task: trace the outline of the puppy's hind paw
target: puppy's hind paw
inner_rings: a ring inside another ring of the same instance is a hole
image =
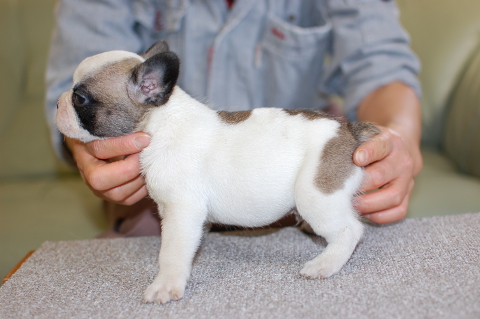
[[[144,299],[145,303],[151,303],[156,302],[162,304],[164,304],[174,300],[176,301],[182,299],[184,295],[185,285],[176,285],[154,281],[146,290],[144,294]]]
[[[338,265],[327,262],[324,260],[319,260],[315,259],[306,263],[302,270],[301,269],[300,275],[309,278],[327,278],[332,276],[339,272],[341,268]]]

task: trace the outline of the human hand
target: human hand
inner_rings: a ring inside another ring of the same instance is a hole
[[[150,143],[150,136],[145,133],[134,133],[129,135],[101,140],[94,141],[89,143],[83,143],[77,140],[66,138],[66,143],[72,154],[83,180],[89,187],[95,195],[108,201],[124,205],[132,205],[148,195],[144,179],[140,172],[139,153],[144,148]]]
[[[391,129],[380,126],[381,133],[363,144],[354,152],[354,163],[359,166],[365,167],[365,175],[364,182],[360,190],[362,194],[357,197],[355,202],[355,206],[358,212],[364,217],[376,223],[388,223],[404,219],[407,213],[409,200],[414,184],[414,177],[420,172],[422,165],[422,159],[418,144],[413,142],[409,143],[403,139],[398,133]]]

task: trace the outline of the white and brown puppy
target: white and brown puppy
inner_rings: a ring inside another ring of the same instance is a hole
[[[180,61],[165,42],[158,42],[142,56],[130,52],[114,51],[99,54],[85,59],[74,73],[72,89],[62,95],[58,102],[57,127],[66,136],[86,142],[141,131],[149,133],[152,137],[150,145],[142,151],[140,159],[150,196],[157,202],[162,220],[162,240],[159,258],[160,273],[145,292],[144,301],[164,303],[182,298],[191,269],[192,261],[201,240],[204,224],[210,222],[251,227],[264,226],[276,221],[296,208],[301,217],[310,224],[315,233],[325,238],[329,245],[320,255],[306,264],[300,273],[306,277],[325,278],[336,274],[349,259],[362,235],[363,228],[353,207],[353,198],[362,181],[363,170],[353,164],[352,155],[357,146],[379,132],[374,125],[363,123],[349,124],[314,111],[292,111],[274,108],[264,108],[232,113],[215,111],[197,101],[176,86]]]

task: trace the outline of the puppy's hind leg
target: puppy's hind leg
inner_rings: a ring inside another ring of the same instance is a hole
[[[327,278],[339,272],[349,259],[356,247],[363,233],[363,225],[358,219],[352,203],[352,193],[343,189],[331,194],[323,194],[317,189],[312,189],[308,190],[304,188],[296,192],[297,208],[299,213],[310,225],[316,234],[325,238],[328,244],[324,251],[318,256],[312,260],[306,263],[300,274],[309,278]]]

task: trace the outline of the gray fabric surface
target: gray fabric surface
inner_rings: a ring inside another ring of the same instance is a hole
[[[142,303],[143,291],[155,276],[157,271],[157,257],[160,239],[153,237],[56,242],[46,242],[35,253],[0,290],[0,318],[422,318],[480,318],[480,213],[406,220],[385,226],[366,226],[366,234],[349,262],[337,276],[324,280],[308,280],[297,275],[303,264],[321,251],[326,245],[322,239],[309,236],[294,228],[286,228],[263,236],[240,236],[236,234],[208,233],[194,262],[192,275],[183,300],[163,305]]]

